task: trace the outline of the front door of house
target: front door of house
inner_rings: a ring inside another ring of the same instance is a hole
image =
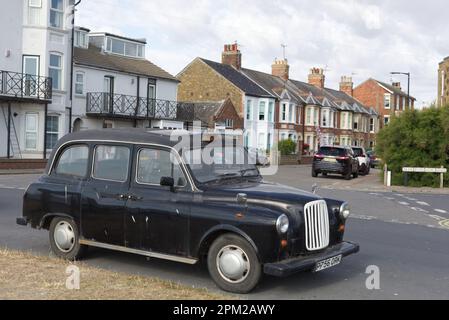
[[[109,76],[105,76],[104,79],[104,100],[103,98],[104,103],[104,107],[103,112],[113,113],[113,103],[114,83],[114,78]]]
[[[23,82],[23,94],[26,96],[36,96],[37,94],[38,85],[39,63],[39,56],[23,56],[23,73],[25,74]]]

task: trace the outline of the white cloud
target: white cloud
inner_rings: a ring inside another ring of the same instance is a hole
[[[149,44],[148,58],[173,74],[177,73],[197,56],[219,61],[223,44],[237,41],[242,44],[244,66],[268,72],[275,57],[282,57],[281,43],[287,44],[287,56],[291,65],[291,77],[305,81],[310,68],[316,66],[328,66],[327,83],[329,87],[337,88],[340,76],[354,74],[356,85],[370,76],[385,81],[390,81],[390,71],[403,71],[412,73],[411,93],[418,98],[420,105],[423,101],[430,102],[436,98],[438,61],[449,54],[449,45],[445,36],[449,31],[444,14],[447,5],[445,0],[429,0],[425,3],[402,0],[298,0],[290,1],[272,0],[195,0],[191,1],[171,0],[96,0],[92,1],[82,0],[77,16],[77,23],[97,31],[107,31],[137,38],[146,37]],[[406,88],[406,78],[394,78],[401,81]]]

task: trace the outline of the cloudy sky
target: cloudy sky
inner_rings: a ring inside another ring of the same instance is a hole
[[[391,77],[390,71],[412,72],[411,94],[418,98],[418,107],[436,100],[438,63],[449,54],[449,25],[446,14],[449,6],[447,0],[408,1],[404,0],[295,0],[288,1],[270,0],[82,0],[77,13],[77,24],[89,28],[93,31],[105,31],[136,38],[147,38],[147,58],[175,75],[197,56],[220,61],[223,44],[237,41],[241,46],[244,67],[271,73],[271,65],[275,58],[283,58],[281,44],[287,44],[286,52],[291,68],[291,78],[306,81],[310,67],[326,67],[326,87],[337,88],[341,75],[352,75],[356,85],[371,77],[384,81],[401,81],[406,91],[406,77]]]

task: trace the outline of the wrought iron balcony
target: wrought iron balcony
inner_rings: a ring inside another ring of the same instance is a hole
[[[44,77],[14,72],[4,71],[0,71],[0,99],[6,100],[31,101],[41,103],[47,103],[51,102],[52,96],[52,79],[48,77]]]
[[[150,119],[167,120],[190,121],[193,119],[193,108],[186,108],[187,104],[173,101],[154,99],[118,94],[112,94],[104,92],[92,92],[87,94],[87,101],[86,114],[93,116],[111,117],[133,119]]]

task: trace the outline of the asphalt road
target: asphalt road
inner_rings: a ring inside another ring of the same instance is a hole
[[[439,222],[449,219],[449,196],[420,194],[416,195],[391,193],[363,192],[351,190],[335,190],[324,188],[318,191],[320,195],[347,200],[352,204],[352,210],[355,216],[348,221],[346,239],[357,242],[361,245],[361,252],[343,260],[342,264],[334,268],[318,273],[301,273],[285,279],[265,277],[260,286],[252,293],[241,298],[261,299],[449,299],[449,228],[445,229]],[[191,266],[153,259],[148,262],[144,257],[98,249],[91,249],[85,261],[89,264],[111,270],[158,277],[197,287],[204,287],[218,291],[214,284],[210,279],[205,267],[201,265]],[[45,255],[49,255],[48,233],[15,225],[15,219],[21,212],[23,190],[33,176],[0,177],[0,247],[24,250]],[[297,169],[286,168],[270,180],[282,179],[284,183],[310,189],[310,180],[305,179],[307,168],[299,173]],[[367,277],[366,268],[373,265],[380,269],[380,290],[368,290],[365,285]],[[282,177],[293,175],[289,170],[294,170],[298,177],[291,180]]]

